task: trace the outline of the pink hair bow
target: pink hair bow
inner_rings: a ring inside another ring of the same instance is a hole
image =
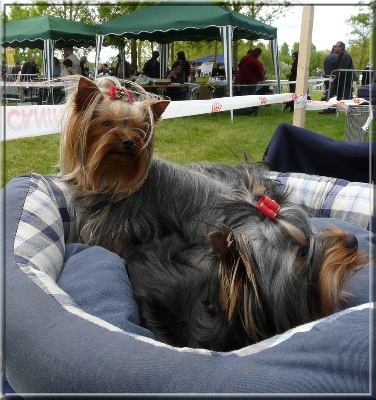
[[[114,100],[124,100],[131,104],[134,102],[134,97],[133,92],[122,87],[112,86],[110,88],[109,94],[111,99]]]

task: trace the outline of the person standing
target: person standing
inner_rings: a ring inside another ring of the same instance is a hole
[[[1,79],[4,81],[6,81],[7,69],[6,64],[4,58],[2,61],[1,77]]]
[[[89,68],[87,64],[87,58],[86,56],[82,56],[80,59],[80,63],[81,73],[82,76],[89,77]]]
[[[296,87],[297,72],[298,58],[298,51],[292,53],[292,64],[289,76],[288,75],[288,80],[290,81],[289,85],[289,89],[290,93],[295,93]],[[285,106],[283,111],[288,110],[286,109],[290,108],[290,112],[294,112],[294,101],[292,100],[288,102],[287,102]]]
[[[61,77],[65,77],[70,75],[81,74],[80,59],[74,54],[73,50],[73,46],[67,45],[63,48],[65,59],[62,64],[61,73]]]
[[[333,45],[331,53],[325,58],[324,63],[324,70],[325,78],[329,78],[331,76],[332,72],[335,68],[338,57],[338,55],[335,50],[335,45]],[[328,101],[332,96],[330,95],[334,92],[329,93],[329,80],[325,80],[324,82],[325,88],[325,93],[324,100]]]
[[[21,70],[21,66],[19,61],[15,61],[15,65],[16,66],[12,67],[11,74],[18,74]]]
[[[81,75],[80,59],[73,53],[73,47],[69,45],[65,45],[63,49],[64,54],[65,58],[61,66],[61,71],[60,76],[63,78],[72,75]],[[63,88],[56,88],[53,92],[54,104],[61,104],[65,99],[65,92]]]
[[[353,61],[349,53],[346,52],[345,47],[345,43],[341,41],[338,41],[335,46],[335,51],[338,56],[336,62],[335,69],[331,72],[335,74],[334,82],[333,83],[335,87],[335,92],[337,96],[337,100],[348,99],[352,99],[353,81],[354,73],[351,71],[338,71],[341,70],[354,70],[354,66]]]
[[[178,59],[181,63],[181,68],[184,73],[185,77],[186,81],[190,75],[190,73],[191,67],[189,62],[187,60],[184,51],[178,51],[177,54],[177,61]]]
[[[29,57],[29,61],[25,62],[22,67],[21,72],[22,75],[26,74],[27,76],[20,77],[22,81],[28,81],[32,80],[33,77],[30,75],[35,75],[39,73],[39,69],[36,63],[35,64],[36,56],[33,52]]]
[[[245,85],[252,85],[250,86],[241,86],[242,95],[252,95],[256,94],[256,85],[261,81],[265,80],[264,69],[262,64],[259,60],[262,52],[261,48],[257,47],[251,51],[250,55],[244,59],[242,63],[239,63],[239,83]]]
[[[365,71],[362,76],[361,83],[362,87],[363,85],[367,85],[373,83],[374,83],[374,75],[372,62],[369,62],[365,68]]]
[[[254,48],[249,55],[250,56],[243,57],[239,66],[239,84],[243,86],[241,86],[241,92],[242,96],[251,95],[256,95],[256,85],[261,81],[265,81],[264,69],[262,64],[259,60],[262,52],[262,49],[258,47]],[[258,106],[254,107],[251,107],[240,109],[233,111],[237,114],[248,115],[257,114]]]
[[[60,77],[61,73],[61,66],[60,61],[57,57],[53,57],[53,77],[55,78]]]
[[[159,51],[153,51],[152,54],[152,58],[145,62],[143,69],[144,74],[150,78],[154,78],[158,79],[161,77],[160,70],[160,64],[158,60],[158,59],[160,55]]]

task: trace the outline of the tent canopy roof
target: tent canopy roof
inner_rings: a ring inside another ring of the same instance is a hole
[[[95,46],[96,42],[96,27],[80,22],[46,15],[37,17],[11,21],[4,24],[4,33],[2,45],[5,47],[35,48],[44,49],[44,40],[52,40],[56,41],[56,47],[62,47],[67,43],[76,46],[84,47]]]
[[[259,39],[271,40],[277,38],[277,29],[271,26],[224,7],[205,4],[163,4],[159,5],[151,5],[99,25],[96,32],[101,35],[112,35],[164,43],[182,40],[196,41],[209,40],[222,40],[218,26],[233,26],[233,40],[244,39],[252,40]]]
[[[207,55],[209,56],[202,57],[194,60],[190,60],[191,63],[196,62],[194,63],[200,64],[204,62],[210,62],[213,60],[214,56],[215,55]],[[216,58],[217,64],[217,65],[224,64],[224,56],[221,54],[217,54]]]

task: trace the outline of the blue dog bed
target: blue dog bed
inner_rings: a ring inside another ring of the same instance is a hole
[[[347,289],[353,296],[340,312],[237,351],[222,353],[205,350],[173,347],[159,342],[151,332],[139,326],[139,317],[123,262],[117,255],[99,247],[90,247],[77,243],[67,208],[70,195],[69,188],[56,178],[32,174],[15,178],[7,184],[3,193],[5,197],[5,374],[12,388],[23,397],[29,394],[141,394],[147,397],[164,394],[215,394],[216,399],[225,394],[371,394],[372,316],[370,285],[371,269],[367,266],[349,282]],[[335,224],[355,234],[366,252],[373,248],[373,237],[369,231],[372,212],[370,208],[372,185],[300,173],[283,173],[271,172],[271,176],[278,177],[285,186],[290,198],[305,207],[317,225]]]

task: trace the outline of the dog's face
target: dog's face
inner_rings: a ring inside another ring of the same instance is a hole
[[[367,257],[359,251],[356,237],[335,227],[323,231],[311,232],[308,220],[305,226],[300,225],[303,236],[297,237],[294,232],[289,232],[289,226],[281,230],[277,221],[263,221],[268,225],[275,225],[274,228],[259,226],[258,230],[253,229],[252,233],[237,229],[233,230],[229,229],[211,232],[208,239],[218,260],[219,276],[219,297],[221,305],[229,321],[239,319],[243,321],[245,329],[252,341],[256,342],[299,325],[324,317],[338,311],[341,302],[347,298],[347,294],[343,289],[348,280],[367,262]],[[280,218],[283,218],[283,206]]]
[[[138,92],[118,86],[111,78],[103,78],[97,83],[83,77],[79,80],[77,90],[68,103],[70,109],[70,116],[67,120],[61,149],[61,166],[62,174],[67,176],[71,180],[78,190],[88,194],[104,193],[121,194],[127,195],[138,189],[146,177],[153,151],[154,125],[158,120],[169,103],[167,100],[159,100],[148,96],[146,92]]]

